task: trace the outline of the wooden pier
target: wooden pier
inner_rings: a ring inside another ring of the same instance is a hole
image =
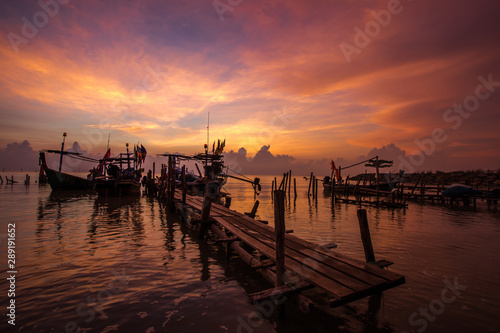
[[[282,227],[284,235],[283,247],[279,247],[278,224],[276,229],[250,217],[213,202],[205,196],[205,198],[183,194],[181,190],[176,190],[174,196],[177,208],[183,212],[196,210],[200,221],[200,233],[201,237],[209,228],[217,236],[218,240],[234,250],[246,262],[277,287],[250,296],[253,301],[269,298],[290,293],[296,294],[302,290],[316,287],[328,292],[330,296],[330,306],[337,306],[369,296],[405,283],[405,277],[378,266],[386,266],[392,263],[385,261],[374,261],[367,263],[347,257],[326,247],[299,238],[289,233],[284,232],[284,217]],[[312,302],[302,295],[298,295],[300,308],[311,306]],[[288,273],[283,276],[281,285],[279,277],[285,268]],[[279,267],[280,255],[284,256],[283,261],[284,267]],[[273,194],[278,194],[285,191],[278,191]]]

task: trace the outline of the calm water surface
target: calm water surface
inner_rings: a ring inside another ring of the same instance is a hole
[[[26,332],[234,332],[500,332],[500,241],[500,216],[498,208],[479,202],[476,208],[411,203],[407,209],[379,209],[366,206],[376,258],[395,262],[389,269],[406,276],[406,284],[385,292],[378,312],[370,308],[368,298],[323,313],[318,311],[303,315],[291,302],[287,306],[287,320],[281,323],[248,302],[248,294],[271,287],[236,257],[226,260],[224,249],[211,240],[199,242],[195,229],[181,222],[180,216],[168,212],[154,200],[144,197],[103,199],[88,193],[54,193],[47,187],[2,184],[0,188],[0,245],[2,278],[0,284],[1,315],[0,331]],[[286,224],[298,236],[318,244],[337,243],[337,251],[363,261],[364,257],[356,214],[358,207],[341,203],[331,204],[330,197],[321,191],[317,201],[307,197],[307,181],[297,176],[298,198],[287,201]],[[7,227],[10,222],[16,224],[16,326],[8,325]],[[225,186],[232,196],[232,208],[242,212],[251,210],[254,200],[253,189],[246,183],[231,181]],[[270,191],[271,177],[265,176],[260,178],[264,190],[258,197],[260,204],[257,218],[274,223]],[[25,174],[14,174],[14,179],[22,180]],[[307,293],[314,300],[315,292]]]

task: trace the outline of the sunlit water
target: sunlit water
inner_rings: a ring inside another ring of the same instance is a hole
[[[370,313],[367,299],[333,309],[326,314],[321,311],[303,315],[292,302],[287,303],[287,321],[278,321],[266,311],[261,311],[248,301],[248,294],[272,287],[235,256],[227,260],[223,248],[212,239],[200,241],[194,228],[181,222],[180,216],[169,212],[156,201],[145,197],[103,199],[88,193],[51,193],[49,186],[37,187],[33,174],[31,186],[0,184],[0,211],[2,215],[0,237],[2,279],[0,285],[1,314],[0,331],[40,332],[169,332],[500,332],[500,283],[500,215],[497,207],[479,201],[477,208],[411,203],[407,209],[388,209],[367,207],[371,236],[377,259],[385,259],[395,262],[389,269],[406,276],[406,284],[385,292],[379,314]],[[307,181],[297,176],[297,199],[286,200],[286,228],[294,230],[295,235],[320,244],[337,243],[339,252],[363,261],[364,256],[356,214],[358,206],[339,203],[332,205],[329,195],[320,190],[318,200],[307,196]],[[16,326],[8,324],[7,228],[9,223],[16,224]],[[254,201],[253,188],[246,183],[231,180],[226,186],[232,197],[232,208],[242,212],[251,210]],[[257,218],[274,224],[270,188],[272,177],[263,176],[263,192],[257,197],[260,202]],[[25,174],[14,174],[14,178],[21,181]],[[314,300],[314,289],[306,294]],[[455,291],[448,289],[456,283]]]

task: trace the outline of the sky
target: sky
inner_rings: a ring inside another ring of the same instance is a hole
[[[394,170],[403,169],[409,172],[427,170],[499,169],[500,165],[500,42],[500,2],[492,0],[467,1],[463,0],[360,0],[274,1],[250,0],[118,1],[21,0],[1,2],[0,7],[0,169],[37,168],[37,150],[60,148],[63,132],[67,132],[66,145],[92,156],[103,156],[109,141],[114,155],[125,151],[125,143],[144,144],[152,162],[158,153],[175,152],[190,154],[203,151],[209,125],[210,144],[217,139],[226,139],[226,159],[247,173],[280,173],[295,166],[302,174],[313,168],[327,173],[330,160],[344,166],[378,154],[381,158],[394,160]]]

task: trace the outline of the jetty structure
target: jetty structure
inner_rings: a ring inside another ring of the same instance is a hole
[[[376,260],[371,242],[365,210],[359,210],[358,215],[362,240],[365,251],[366,262],[351,258],[333,250],[336,244],[322,245],[307,241],[293,235],[293,231],[285,229],[285,202],[286,192],[283,186],[273,191],[274,215],[274,227],[269,226],[267,221],[260,221],[255,218],[258,200],[251,213],[241,213],[230,209],[230,200],[220,201],[220,194],[215,187],[209,185],[213,180],[210,166],[206,169],[205,178],[206,190],[202,193],[189,190],[184,166],[180,173],[180,179],[176,179],[176,173],[173,160],[173,156],[169,156],[169,165],[162,167],[162,176],[156,180],[157,189],[149,195],[154,195],[172,211],[177,210],[182,216],[184,221],[197,226],[199,239],[205,238],[209,232],[215,237],[217,242],[224,245],[229,256],[230,251],[237,253],[242,260],[268,280],[275,287],[250,295],[250,301],[255,302],[272,299],[277,305],[277,315],[281,311],[277,299],[288,295],[292,297],[303,311],[308,312],[316,304],[300,292],[315,288],[319,294],[327,294],[329,307],[338,306],[373,295],[379,295],[383,291],[405,283],[405,277],[385,268],[393,263],[385,260]]]

